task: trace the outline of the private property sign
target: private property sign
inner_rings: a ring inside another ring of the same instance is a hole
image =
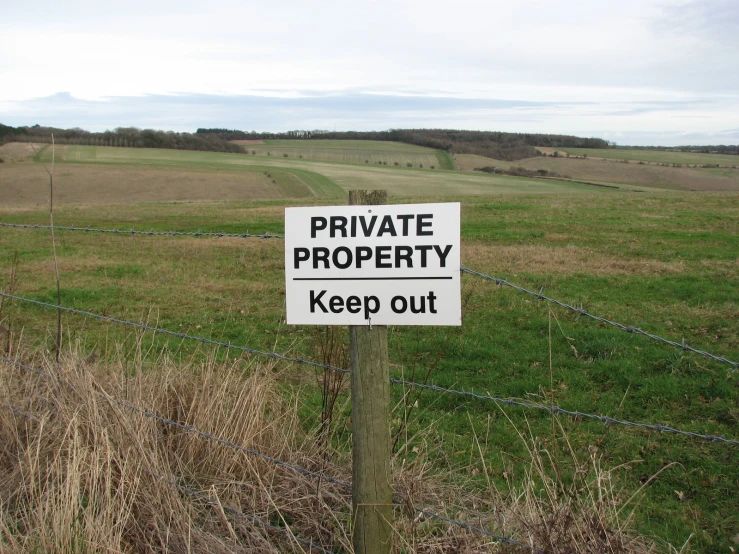
[[[461,326],[460,261],[460,203],[438,203],[434,204],[380,205],[285,208],[285,251],[287,324],[356,325],[434,325]]]

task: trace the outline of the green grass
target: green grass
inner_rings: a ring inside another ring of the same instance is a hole
[[[739,156],[722,154],[712,154],[649,150],[619,149],[560,148],[564,151],[572,155],[611,159],[618,160],[629,160],[656,163],[702,165],[715,164],[733,166],[739,165]]]
[[[439,165],[440,169],[455,170],[457,166],[449,153],[441,150],[437,150],[436,155]]]
[[[463,264],[579,306],[595,313],[735,360],[739,358],[739,266],[739,197],[735,194],[593,194],[473,196],[462,200]],[[565,407],[629,420],[665,424],[687,430],[739,439],[739,373],[730,374],[727,366],[592,321],[467,274],[462,278],[464,325],[460,328],[391,328],[389,335],[393,374],[420,381],[432,367],[430,380],[439,385]],[[429,392],[410,395],[408,442],[399,441],[410,462],[415,447],[464,486],[485,488],[484,470],[502,491],[526,469],[527,454],[503,411],[520,431],[538,437],[538,444],[557,456],[564,480],[575,471],[566,454],[570,444],[584,461],[597,451],[607,468],[625,464],[617,476],[624,500],[663,469],[645,489],[637,510],[637,529],[680,547],[692,532],[694,552],[726,552],[739,528],[739,451],[737,447],[562,417],[558,419],[565,432],[552,433],[552,421],[544,412],[497,407],[489,403]],[[283,244],[278,240],[256,240],[113,236],[58,232],[63,304],[212,338],[312,358],[316,358],[321,328],[284,325]],[[59,225],[241,232],[282,232],[284,201],[58,208],[54,220]],[[0,230],[0,287],[4,287],[16,251],[20,261],[18,295],[56,302],[48,232],[4,229]],[[132,353],[137,334],[126,328],[65,315],[66,338],[105,356],[115,356],[115,344]],[[6,325],[23,332],[23,342],[49,347],[56,314],[49,310],[13,304],[5,308]],[[306,428],[313,426],[320,403],[313,370],[295,369],[291,378],[305,387],[300,395]],[[202,345],[145,335],[144,346],[167,347],[174,358],[205,350]],[[44,211],[7,211],[0,208],[1,221],[45,223]],[[399,407],[393,417],[396,432],[403,417],[400,389],[392,390]],[[444,197],[400,197],[396,201],[436,201]],[[482,460],[473,441],[472,425],[481,442]],[[153,357],[145,365],[155,370]]]
[[[410,167],[453,169],[453,163],[447,153],[428,148],[403,143],[383,141],[325,140],[268,140],[263,144],[245,145],[244,148],[254,155],[263,156],[285,157],[343,163],[383,165]]]
[[[276,139],[263,141],[268,145],[281,146],[289,146],[330,149],[355,149],[388,151],[411,152],[427,152],[433,149],[401,142],[389,141],[355,140],[334,140],[328,139],[292,140],[280,140]]]

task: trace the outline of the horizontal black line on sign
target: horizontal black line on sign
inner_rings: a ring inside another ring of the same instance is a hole
[[[450,280],[454,278],[451,276],[432,276],[428,277],[346,277],[324,278],[293,278],[294,281],[330,281],[359,280]]]

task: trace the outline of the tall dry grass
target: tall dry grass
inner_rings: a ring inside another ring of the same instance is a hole
[[[0,415],[0,552],[281,552],[299,548],[293,539],[265,530],[252,522],[226,515],[229,507],[257,517],[277,527],[289,527],[331,547],[349,544],[341,514],[347,512],[346,496],[333,485],[312,481],[242,452],[209,441],[126,408],[112,399],[117,398],[245,447],[303,465],[311,465],[310,454],[298,441],[296,411],[277,391],[276,374],[270,366],[254,366],[249,372],[211,362],[183,367],[162,359],[161,370],[129,379],[115,379],[121,368],[94,367],[69,357],[59,365],[35,361],[56,379],[43,378],[7,364],[2,365],[2,400],[35,417],[30,421],[5,409]],[[204,494],[215,502],[204,503],[173,484]]]
[[[118,399],[241,446],[347,481],[351,472],[347,455],[332,452],[320,430],[320,413],[314,433],[299,423],[296,395],[286,395],[281,382],[287,377],[271,365],[242,366],[211,361],[177,365],[162,355],[157,370],[128,376],[123,363],[114,366],[84,362],[82,357],[67,351],[58,367],[51,359],[37,358],[30,363],[53,377],[44,377],[0,361],[0,416],[0,553],[170,552],[271,552],[310,551],[291,537],[292,533],[334,552],[351,552],[351,495],[342,486],[300,474],[123,407]],[[602,468],[596,453],[587,454],[575,479],[565,486],[558,478],[553,458],[536,440],[521,437],[530,446],[531,470],[502,492],[492,484],[484,491],[470,487],[463,475],[447,476],[421,451],[412,463],[405,461],[401,451],[394,460],[394,483],[400,503],[395,513],[395,552],[530,552],[421,513],[428,510],[523,541],[546,553],[644,553],[657,551],[653,543],[630,532],[632,523],[612,473]],[[233,514],[236,510],[273,525],[269,528]],[[30,419],[10,411],[8,404],[30,415]],[[434,445],[432,429],[421,443]]]

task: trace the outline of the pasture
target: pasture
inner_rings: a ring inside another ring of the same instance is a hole
[[[261,144],[251,144],[251,140],[242,145],[251,153],[260,156],[288,157],[342,163],[382,165],[436,169],[454,169],[453,163],[448,153],[428,148],[398,142],[355,140],[268,140]],[[233,141],[239,143],[244,141]]]
[[[499,194],[589,192],[592,188],[574,183],[561,183],[541,180],[403,167],[325,162],[306,159],[188,151],[87,146],[56,146],[55,153],[57,167],[55,174],[61,203],[102,203],[159,201],[268,199],[275,198],[339,197],[351,188],[388,189],[394,196],[445,196],[452,197]],[[0,164],[0,201],[4,205],[37,206],[46,202],[46,184],[44,168],[38,163],[17,162]],[[51,161],[51,148],[47,146],[40,151],[40,159],[47,164]]]
[[[572,155],[619,160],[627,160],[637,162],[654,163],[702,165],[710,165],[717,164],[723,166],[739,166],[739,156],[724,154],[713,154],[667,151],[612,148],[607,149],[561,148],[560,150]]]
[[[739,356],[739,199],[732,193],[631,193],[543,183],[547,194],[525,194],[527,180],[379,167],[357,168],[347,165],[288,159],[300,169],[324,175],[343,189],[373,184],[390,190],[394,202],[462,200],[463,265],[583,307],[590,312],[736,360]],[[659,550],[667,551],[666,543],[698,552],[727,552],[739,531],[739,448],[733,446],[529,410],[445,394],[394,387],[393,433],[396,438],[394,468],[423,467],[438,481],[461,491],[455,519],[464,511],[480,515],[476,507],[462,507],[464,498],[498,497],[515,503],[535,458],[555,460],[530,485],[537,490],[550,478],[559,483],[556,495],[588,495],[594,466],[606,470],[615,517],[607,525],[623,524],[633,509],[633,532],[653,538]],[[391,371],[399,378],[609,416],[630,421],[655,423],[739,439],[739,375],[725,365],[597,323],[472,275],[463,275],[463,327],[390,329]],[[103,235],[58,231],[57,244],[64,305],[228,342],[321,361],[325,346],[326,329],[284,325],[283,245],[279,240]],[[284,205],[344,204],[338,192],[333,197],[195,202],[89,205],[82,200],[57,208],[55,225],[221,232],[282,232]],[[157,373],[163,356],[176,363],[210,355],[201,345],[65,315],[65,343],[84,357],[111,364],[124,374]],[[84,147],[77,161],[74,147],[62,155],[57,193],[63,195],[62,172],[75,165],[93,170],[212,172],[211,183],[224,171],[275,170],[287,162],[250,156]],[[48,231],[4,228],[0,230],[0,288],[7,290],[15,274],[14,294],[54,303],[56,299]],[[25,354],[51,349],[55,311],[4,301],[2,318]],[[310,437],[320,423],[322,400],[315,370],[287,364],[280,367],[279,390],[297,404],[302,435]],[[343,391],[336,406],[332,453],[339,465],[347,460],[349,403]],[[31,203],[0,203],[0,221],[45,224],[49,215]],[[246,371],[254,359],[239,352],[217,351],[218,361]],[[480,182],[504,182],[507,194],[471,195]],[[48,181],[38,164],[25,164],[44,186]],[[489,513],[482,523],[496,525]],[[428,175],[440,181],[431,187]]]
[[[626,164],[611,160],[589,158],[539,157],[509,162],[471,155],[459,154],[454,157],[460,168],[465,171],[472,171],[477,168],[491,166],[502,168],[523,167],[529,170],[545,169],[550,172],[554,172],[566,178],[604,184],[623,185],[653,189],[707,191],[739,191],[739,170],[727,168],[721,169],[713,169],[678,167],[665,167],[654,163],[644,164],[632,163]]]

